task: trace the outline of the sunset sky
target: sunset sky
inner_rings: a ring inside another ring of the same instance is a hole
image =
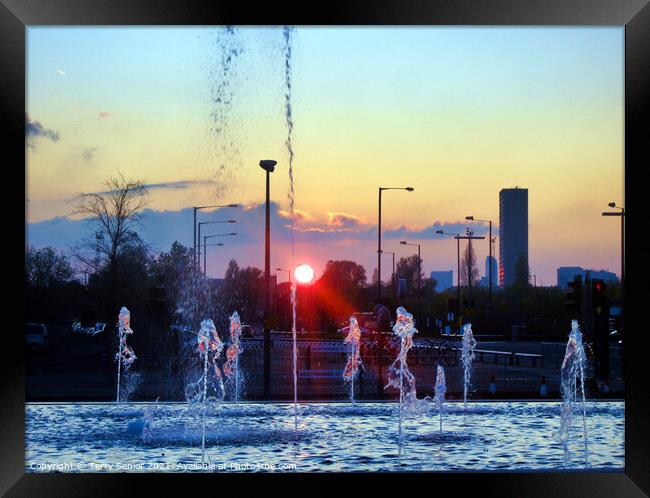
[[[456,269],[456,241],[434,236],[432,226],[450,231],[464,230],[466,214],[493,221],[498,236],[498,190],[516,186],[529,188],[529,263],[538,284],[555,285],[557,266],[579,266],[620,272],[619,224],[600,215],[611,200],[623,205],[624,28],[297,28],[293,32],[292,65],[296,206],[299,210],[295,263],[311,262],[318,277],[328,259],[353,259],[365,265],[369,278],[376,262],[377,186],[414,186],[415,192],[386,191],[383,203],[384,249],[408,257],[415,248],[398,245],[401,239],[421,243],[424,272]],[[217,28],[28,28],[28,121],[26,129],[28,243],[66,248],[90,229],[84,222],[66,218],[72,210],[71,200],[78,192],[103,190],[102,182],[118,171],[151,184],[150,201],[141,231],[157,250],[168,250],[173,240],[192,245],[191,206],[206,204],[243,203],[244,209],[202,214],[201,220],[236,218],[239,223],[222,230],[215,224],[205,233],[234,230],[240,233],[209,253],[209,274],[221,276],[230,257],[245,265],[263,266],[263,221],[264,173],[257,164],[261,158],[278,160],[270,192],[274,203],[272,268],[291,265],[287,219],[289,182],[284,105],[284,39],[280,28],[238,28],[231,34]],[[482,274],[488,246],[483,240],[476,246]],[[222,55],[233,48],[231,60],[224,77]],[[391,260],[385,257],[381,276],[388,279]]]

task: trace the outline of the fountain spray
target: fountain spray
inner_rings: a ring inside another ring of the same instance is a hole
[[[361,331],[355,316],[351,316],[350,319],[349,332],[343,343],[350,343],[350,352],[348,357],[348,361],[343,372],[343,377],[345,381],[350,383],[350,400],[354,405],[354,381],[360,367],[362,367],[362,363],[360,355],[360,345]]]
[[[434,402],[439,412],[440,430],[440,434],[442,437],[442,420],[443,406],[445,397],[446,389],[446,381],[444,368],[441,364],[437,366],[436,382],[434,390],[435,390]]]
[[[464,369],[464,408],[466,411],[467,395],[470,382],[472,362],[475,357],[474,352],[477,343],[473,335],[471,328],[471,323],[468,323],[463,326],[462,350],[461,357]]]
[[[234,389],[234,403],[237,404],[239,397],[239,388],[240,384],[239,379],[239,365],[238,360],[242,350],[240,339],[242,329],[240,319],[236,310],[230,317],[230,342],[226,352],[226,356],[227,360],[224,364],[223,370],[225,375],[231,380],[234,374],[234,380],[235,384]]]
[[[201,327],[197,337],[199,351],[203,358],[203,374],[202,381],[203,387],[201,400],[202,406],[202,463],[205,463],[205,436],[206,420],[205,422],[207,393],[208,361],[211,352],[212,354],[212,361],[220,395],[223,395],[224,391],[221,373],[217,364],[217,360],[223,349],[223,344],[218,335],[212,319],[204,319],[201,323]]]
[[[404,404],[409,409],[417,403],[417,399],[415,383],[415,377],[410,371],[406,360],[407,354],[413,345],[413,335],[418,332],[414,325],[413,316],[400,306],[397,310],[397,316],[393,331],[400,339],[400,351],[397,358],[389,368],[388,375],[389,381],[385,388],[390,386],[398,388],[400,393],[399,400],[399,434],[400,448],[401,450],[402,432],[402,427]]]
[[[119,403],[120,399],[121,368],[123,364],[125,372],[128,370],[137,358],[132,348],[126,345],[126,341],[127,335],[134,333],[130,327],[130,312],[126,307],[122,307],[119,313],[119,324],[118,328],[119,340],[118,351],[115,356],[116,361],[118,362],[117,377],[117,384],[116,403]]]
[[[285,26],[283,32],[285,44],[285,119],[287,127],[287,138],[285,142],[289,161],[289,171],[290,187],[288,195],[291,226],[291,267],[295,269],[295,195],[293,169],[293,164],[294,154],[292,142],[293,125],[292,104],[291,62],[292,52],[291,37],[293,29],[289,26]],[[293,379],[294,401],[294,423],[296,432],[298,428],[297,409],[297,343],[296,320],[296,285],[294,281],[291,286],[292,320],[293,360]]]
[[[577,401],[578,395],[578,382],[580,386],[583,426],[584,454],[585,466],[588,466],[588,442],[586,420],[586,400],[584,382],[584,374],[586,366],[586,356],[582,340],[582,335],[577,320],[572,320],[570,333],[566,348],[565,355],[561,368],[561,390],[563,401],[561,406],[559,439],[563,446],[565,466],[570,462],[569,444],[570,434],[573,418],[574,405]]]

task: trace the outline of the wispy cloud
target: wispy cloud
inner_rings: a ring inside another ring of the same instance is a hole
[[[154,189],[185,189],[190,188],[194,186],[201,185],[210,185],[214,183],[213,181],[209,180],[179,180],[181,181],[164,182],[145,184],[144,187],[151,190]]]
[[[306,211],[298,209],[294,209],[295,220],[298,222],[311,222],[316,221],[316,217]],[[290,212],[285,210],[279,209],[278,211],[278,215],[284,218],[290,218]]]
[[[51,129],[46,128],[38,121],[30,119],[28,115],[26,115],[25,128],[26,144],[30,149],[35,150],[35,140],[39,138],[45,138],[54,142],[59,141],[59,133]]]
[[[113,115],[111,112],[101,111],[99,112],[98,113],[98,118],[101,119],[112,117]]]
[[[333,226],[341,228],[352,228],[367,225],[367,223],[365,219],[357,215],[341,212],[327,212],[327,224]]]

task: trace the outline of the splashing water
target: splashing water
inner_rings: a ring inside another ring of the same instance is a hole
[[[223,399],[225,392],[221,371],[217,362],[224,346],[218,335],[212,319],[204,319],[201,323],[201,328],[197,335],[198,349],[200,355],[203,360],[203,374],[197,382],[189,384],[186,388],[186,397],[190,406],[200,403],[201,411],[202,443],[201,441],[202,453],[202,463],[205,463],[205,450],[206,406],[207,402],[218,402]],[[213,368],[214,380],[208,385],[208,365],[210,358]],[[210,387],[210,395],[207,394]]]
[[[434,390],[435,390],[434,402],[439,412],[440,433],[442,436],[442,426],[443,408],[446,391],[446,381],[444,368],[442,365],[438,365],[437,368],[436,381]]]
[[[415,382],[415,377],[410,371],[406,360],[408,352],[413,345],[413,335],[418,332],[414,325],[413,316],[400,306],[397,310],[397,316],[393,331],[400,339],[400,351],[397,358],[389,368],[388,375],[389,381],[385,388],[392,387],[398,388],[400,393],[399,400],[399,432],[400,452],[401,450],[403,413],[405,409],[410,412],[417,404],[417,398]]]
[[[119,340],[118,352],[116,353],[115,358],[118,363],[117,376],[117,384],[116,403],[120,403],[120,388],[123,365],[125,374],[130,368],[137,358],[132,348],[129,347],[126,343],[126,339],[128,335],[134,333],[130,327],[130,312],[126,307],[122,307],[119,313],[119,324],[118,328]]]
[[[586,400],[584,384],[584,374],[586,367],[586,357],[581,334],[577,320],[572,320],[570,333],[566,348],[565,355],[561,368],[561,391],[563,399],[560,417],[560,428],[557,435],[563,447],[565,465],[569,465],[570,459],[569,442],[574,410],[574,405],[578,400],[578,385],[579,383],[582,409],[584,449],[584,456],[585,466],[589,466],[588,457],[588,442],[586,420]]]
[[[293,164],[294,154],[292,141],[293,123],[291,95],[292,91],[291,74],[291,37],[293,28],[289,26],[285,26],[283,32],[285,43],[285,117],[287,128],[287,137],[285,144],[288,154],[290,187],[288,195],[291,226],[291,267],[295,268],[295,195],[293,169]],[[296,326],[296,284],[294,281],[291,286],[292,322],[293,358],[293,379],[294,401],[294,425],[296,432],[298,427],[297,402],[297,349]]]
[[[234,376],[234,392],[233,396],[235,404],[238,403],[240,386],[239,363],[239,356],[242,352],[242,348],[240,340],[242,326],[238,312],[234,311],[230,318],[230,342],[226,352],[226,361],[223,368],[225,376],[232,380]]]
[[[210,97],[211,139],[208,144],[207,151],[210,155],[207,163],[212,163],[211,180],[211,198],[222,199],[232,192],[239,179],[236,173],[242,170],[243,165],[238,142],[241,132],[237,125],[237,113],[233,113],[233,104],[235,103],[239,86],[237,70],[244,50],[239,30],[232,26],[224,26],[217,30],[213,39],[215,49],[211,59],[211,64],[209,72],[210,82]]]
[[[466,409],[468,390],[470,386],[470,382],[472,362],[475,357],[474,352],[477,343],[473,335],[471,328],[471,323],[463,325],[463,331],[462,348],[461,359],[464,369],[464,389],[463,391],[464,407]]]
[[[345,381],[350,383],[350,399],[351,403],[354,403],[354,381],[360,367],[362,368],[362,363],[359,348],[360,344],[361,332],[358,322],[355,316],[350,316],[349,332],[343,343],[350,343],[350,353],[348,357],[348,361],[344,369],[343,376]]]

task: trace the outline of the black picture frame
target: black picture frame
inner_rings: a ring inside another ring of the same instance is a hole
[[[641,228],[641,208],[644,168],[650,165],[647,134],[650,111],[650,7],[647,0],[413,0],[364,2],[360,0],[330,2],[316,6],[308,3],[281,5],[269,2],[258,5],[203,1],[139,0],[0,0],[0,53],[1,67],[0,120],[7,145],[3,154],[5,178],[3,198],[12,215],[3,222],[6,241],[5,278],[8,269],[14,271],[6,288],[19,289],[24,280],[23,268],[25,231],[25,217],[18,214],[25,180],[25,157],[23,128],[25,116],[26,27],[38,25],[217,25],[229,24],[300,25],[351,24],[414,25],[594,25],[625,26],[625,202],[627,219],[626,282],[625,298],[627,331],[624,356],[626,395],[625,472],[459,473],[417,475],[439,489],[458,490],[475,489],[484,496],[640,496],[650,494],[650,431],[646,426],[650,420],[648,376],[644,372],[647,364],[648,334],[644,329],[644,306],[650,297],[647,287],[650,246]],[[14,295],[13,301],[5,305],[9,324],[2,338],[0,405],[3,420],[0,425],[2,464],[0,468],[0,491],[7,496],[122,496],[134,491],[143,492],[154,477],[150,475],[114,475],[24,474],[24,369],[22,341],[24,299]],[[155,477],[162,483],[177,480],[210,483],[223,476],[164,475]],[[373,481],[380,485],[385,482],[399,483],[404,474],[372,474]]]

